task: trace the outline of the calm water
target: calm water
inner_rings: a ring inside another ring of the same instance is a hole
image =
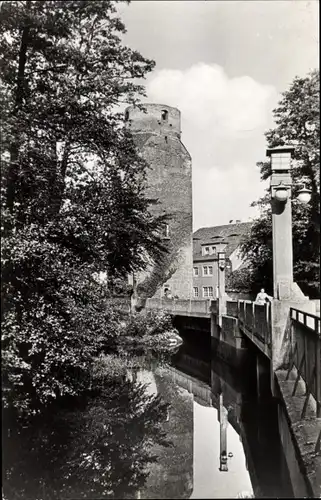
[[[108,385],[106,399],[98,395],[91,403],[80,402],[76,409],[62,408],[26,433],[12,433],[6,440],[4,493],[7,500],[28,499],[48,500],[63,498],[235,498],[241,494],[259,497],[293,497],[278,434],[276,403],[267,395],[259,400],[256,393],[252,366],[242,368],[242,373],[236,373],[218,360],[210,360],[209,345],[195,344],[195,336],[184,334],[184,343],[178,352],[165,361],[143,355],[134,369],[129,369],[121,380]],[[220,470],[220,450],[226,440],[227,470]]]

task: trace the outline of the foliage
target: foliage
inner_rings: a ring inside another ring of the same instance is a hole
[[[112,296],[123,297],[129,297],[132,295],[133,291],[133,286],[129,284],[128,283],[126,279],[116,278],[108,280],[108,287],[110,291]]]
[[[155,460],[150,450],[156,443],[165,446],[169,445],[162,427],[167,415],[167,405],[161,402],[159,396],[147,395],[144,385],[135,383],[118,373],[109,378],[109,384],[102,384],[101,376],[96,375],[94,382],[94,393],[84,401],[79,399],[72,412],[68,407],[59,409],[38,421],[34,419],[33,424],[28,427],[11,429],[11,436],[4,435],[4,457],[3,491],[6,498],[13,500],[28,498],[48,498],[52,499],[67,498],[134,498],[137,490],[142,487],[148,475],[147,466]]]
[[[320,163],[320,130],[319,71],[312,71],[307,77],[303,78],[296,77],[288,90],[284,92],[277,108],[273,111],[276,124],[275,128],[265,133],[269,147],[275,147],[281,145],[294,145],[292,168],[293,188],[292,204],[293,226],[293,242],[294,278],[305,293],[312,297],[318,297],[320,290],[319,271],[320,249],[320,175],[319,171]],[[260,207],[261,215],[254,223],[248,236],[241,247],[243,257],[251,266],[251,287],[255,292],[263,286],[271,292],[273,288],[272,279],[273,274],[272,263],[272,226],[270,202],[268,194],[251,205]],[[311,202],[305,206],[296,200],[297,194],[304,181],[312,193]],[[260,162],[257,164],[260,169],[262,181],[268,179],[271,174],[271,166],[269,162]]]
[[[252,269],[248,267],[242,267],[226,275],[226,291],[250,291],[252,283],[253,278],[252,277]]]
[[[170,315],[163,311],[142,310],[142,311],[138,313],[131,316],[124,330],[124,336],[133,337],[154,336],[173,330],[172,320]]]
[[[113,339],[116,334],[113,313],[103,307],[106,292],[95,276],[107,270],[109,276],[121,276],[145,266],[146,255],[153,259],[162,254],[163,250],[157,231],[162,221],[151,215],[148,209],[151,203],[144,195],[145,163],[138,153],[117,105],[125,103],[134,104],[144,92],[142,86],[134,83],[153,68],[154,63],[122,44],[121,37],[126,29],[116,14],[116,3],[108,0],[93,1],[2,1],[0,37],[1,71],[1,111],[2,293],[2,336],[4,403],[6,407],[13,406],[20,412],[35,411],[59,396],[78,393],[86,384],[87,377],[74,377],[75,373],[87,371],[92,358],[99,350],[101,332]]]

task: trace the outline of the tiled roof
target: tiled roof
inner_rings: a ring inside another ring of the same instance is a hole
[[[227,245],[225,249],[226,255],[228,258],[240,244],[242,240],[252,227],[253,222],[246,222],[242,223],[230,224],[219,226],[201,228],[194,232],[193,237],[193,258],[196,258],[197,260],[208,259],[208,256],[201,257],[201,245],[207,243],[212,242],[213,245],[220,242],[226,242]]]

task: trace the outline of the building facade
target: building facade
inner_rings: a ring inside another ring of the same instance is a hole
[[[239,248],[243,237],[247,234],[253,224],[249,222],[245,223],[237,222],[239,223],[206,228],[202,228],[196,231],[193,236],[193,299],[206,299],[217,298],[218,276],[218,256],[219,252],[225,252],[227,263],[227,274],[239,269],[243,262],[239,253]]]
[[[193,246],[192,239],[192,164],[190,155],[181,140],[181,114],[178,109],[160,104],[144,104],[145,112],[133,106],[126,109],[125,116],[139,150],[149,166],[147,170],[146,193],[147,197],[158,200],[158,204],[151,206],[150,211],[156,215],[169,215],[168,223],[164,225],[164,232],[163,237],[169,252],[159,262],[151,263],[145,271],[138,274],[131,279],[135,281],[138,297],[144,299],[150,297],[159,297],[167,295],[184,299],[191,297],[192,289]]]

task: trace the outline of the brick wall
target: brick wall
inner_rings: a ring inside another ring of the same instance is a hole
[[[151,207],[151,212],[158,214],[170,214],[169,229],[169,239],[166,243],[169,251],[162,261],[154,264],[145,272],[136,276],[138,295],[142,297],[162,296],[165,285],[169,285],[172,295],[181,298],[190,298],[192,291],[192,170],[191,157],[180,139],[181,134],[180,125],[180,113],[177,109],[162,105],[154,104],[144,104],[147,114],[133,107],[126,108],[131,129],[143,156],[146,160],[150,167],[147,172],[147,196],[158,200],[160,204]],[[162,119],[165,111],[167,112],[166,119]]]

